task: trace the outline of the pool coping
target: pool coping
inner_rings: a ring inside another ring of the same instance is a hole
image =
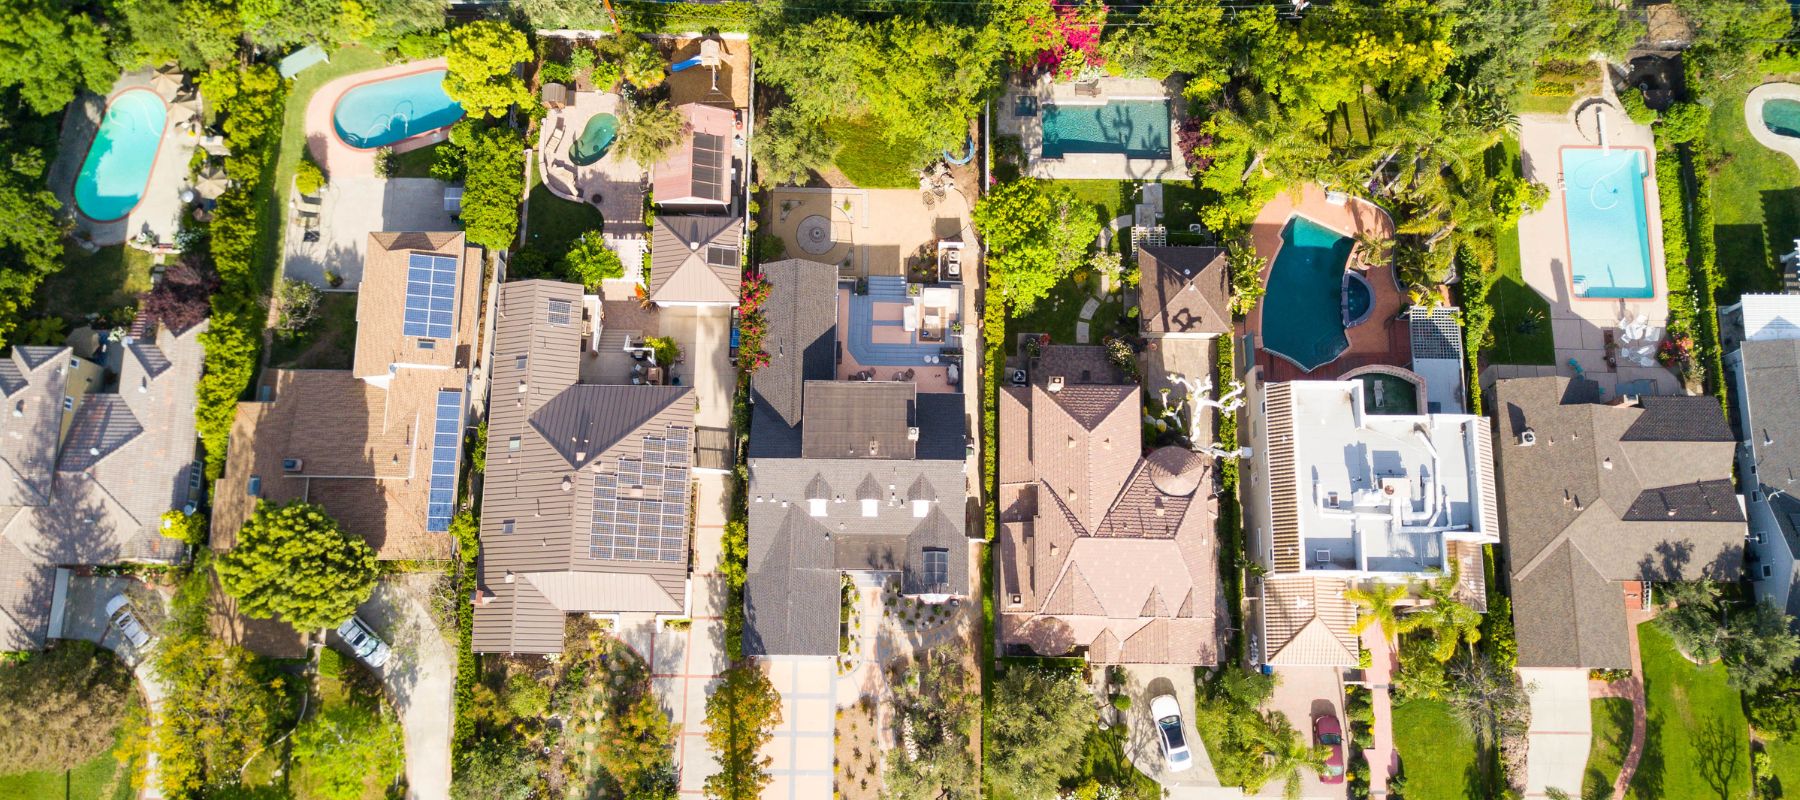
[[[82,160],[78,162],[70,190],[71,207],[81,219],[97,224],[113,224],[126,220],[142,204],[161,161],[160,156],[163,142],[167,137],[171,116],[171,104],[150,86],[129,86],[109,94],[101,110],[101,120],[83,153]],[[139,190],[137,198],[120,216],[111,218],[96,218],[81,209],[77,188],[81,180],[81,175],[99,137],[99,132],[105,121],[105,115],[119,98],[128,93],[139,91],[146,92],[157,99],[163,105],[164,121],[152,155],[151,167],[146,172],[143,185]]]
[[[1265,290],[1264,295],[1258,302],[1256,312],[1259,318],[1258,348],[1285,361],[1309,375],[1341,359],[1351,348],[1348,332],[1352,325],[1342,325],[1346,346],[1331,358],[1311,367],[1280,351],[1269,347],[1266,339],[1267,325],[1262,323],[1261,317],[1266,311],[1268,283],[1279,255],[1286,247],[1285,242],[1268,256],[1266,268],[1260,276]],[[1346,238],[1352,243],[1351,251],[1346,256],[1343,272],[1347,275],[1352,269],[1351,265],[1360,246],[1356,241],[1356,234],[1344,231],[1337,226],[1326,223],[1295,208],[1281,226],[1285,229],[1295,217],[1301,218]],[[1347,201],[1362,201],[1386,215],[1392,226],[1392,217],[1378,205],[1360,198],[1351,196]],[[1365,278],[1371,289],[1371,305],[1362,322],[1373,316],[1375,304],[1373,295],[1375,286]],[[1339,321],[1342,322],[1342,300],[1340,296]],[[1340,293],[1343,278],[1340,274]]]
[[[402,153],[401,147],[424,137],[430,137],[448,129],[469,116],[467,112],[450,123],[423,131],[389,143],[372,147],[363,147],[347,142],[339,131],[336,119],[336,112],[343,98],[352,91],[367,85],[405,78],[429,72],[440,71],[448,73],[447,63],[442,66],[431,66],[424,61],[395,66],[411,67],[417,65],[424,65],[417,68],[368,78],[346,85],[332,96],[329,112],[331,124],[331,134],[336,143],[353,151],[368,153],[390,148]],[[385,68],[368,72],[386,72]]]
[[[305,152],[334,180],[340,177],[373,176],[376,156],[379,149],[357,148],[341,141],[337,134],[333,113],[340,97],[351,88],[366,83],[438,69],[447,69],[447,59],[440,57],[395,64],[387,64],[334,78],[317,87],[307,99],[304,114],[303,132],[305,139]],[[437,128],[389,145],[395,153],[408,152],[447,140],[447,128]]]
[[[1784,81],[1772,81],[1753,88],[1748,94],[1743,105],[1743,109],[1746,126],[1758,144],[1788,156],[1800,167],[1800,139],[1782,136],[1768,129],[1762,120],[1762,109],[1767,100],[1782,99],[1800,101],[1800,84]]]
[[[1572,302],[1608,303],[1653,301],[1666,298],[1666,277],[1658,274],[1657,264],[1661,243],[1651,236],[1651,218],[1650,198],[1655,196],[1655,153],[1651,148],[1635,145],[1608,147],[1589,145],[1560,145],[1557,149],[1557,173],[1562,203],[1563,250],[1566,260],[1564,283]],[[1643,297],[1592,297],[1577,293],[1573,284],[1574,275],[1573,238],[1569,223],[1569,196],[1563,171],[1563,156],[1567,150],[1614,150],[1636,150],[1643,154],[1645,167],[1641,181],[1643,194],[1641,200],[1644,210],[1644,223],[1642,227],[1651,294]]]

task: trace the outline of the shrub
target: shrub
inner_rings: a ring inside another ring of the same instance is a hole
[[[529,719],[539,717],[547,710],[550,698],[550,691],[547,685],[524,673],[512,675],[505,687],[505,701],[509,710],[516,716]]]
[[[469,241],[493,251],[509,249],[516,237],[518,225],[518,203],[524,188],[524,154],[521,134],[503,127],[493,127],[477,130],[468,122],[458,124],[452,133],[452,139],[467,153],[465,186],[461,214]]]
[[[1635,88],[1619,93],[1618,97],[1625,113],[1633,122],[1642,125],[1650,125],[1656,121],[1657,114],[1647,106],[1644,96],[1641,90]]]
[[[262,503],[239,531],[237,545],[214,563],[223,590],[239,600],[241,613],[257,618],[279,617],[301,631],[332,627],[349,617],[372,592],[375,579],[375,554],[361,537],[347,533],[321,507],[301,500],[279,505]]]
[[[325,175],[319,166],[309,158],[303,158],[297,166],[295,176],[295,189],[303,195],[316,195],[324,187],[326,180]]]
[[[564,260],[567,270],[568,280],[581,285],[590,290],[597,289],[603,280],[624,277],[624,267],[617,253],[613,251],[599,231],[589,231],[582,234],[572,245]]]
[[[654,165],[664,160],[670,151],[681,143],[689,130],[686,118],[667,102],[658,102],[634,107],[625,114],[616,144],[623,154],[642,165]]]
[[[646,337],[645,344],[652,349],[656,363],[666,367],[677,363],[680,359],[682,354],[679,346],[672,337]]]
[[[188,513],[178,509],[173,509],[163,513],[160,522],[160,528],[164,536],[176,539],[191,547],[200,547],[206,545],[209,539],[209,529],[207,516],[200,512]]]

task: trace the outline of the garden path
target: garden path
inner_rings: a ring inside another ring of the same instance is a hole
[[[1631,741],[1614,784],[1612,796],[1620,799],[1625,798],[1645,750],[1647,731],[1647,706],[1637,625],[1655,616],[1653,611],[1627,607],[1628,639],[1632,677],[1618,682],[1589,681],[1589,698],[1619,698],[1631,701],[1633,718]]]
[[[1371,652],[1371,667],[1365,671],[1365,680],[1370,690],[1374,717],[1371,747],[1363,751],[1370,766],[1370,798],[1387,797],[1387,781],[1396,770],[1392,728],[1393,710],[1390,688],[1393,673],[1397,668],[1397,658],[1379,621],[1364,630],[1362,637],[1363,646]]]

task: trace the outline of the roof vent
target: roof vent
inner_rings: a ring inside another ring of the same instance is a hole
[[[504,580],[505,583],[511,584],[515,582],[515,576],[513,572],[509,570],[505,573]]]
[[[1047,391],[1054,393],[1060,392],[1064,388],[1065,382],[1064,376],[1058,375],[1053,375],[1048,378]]]
[[[1602,465],[1604,469],[1610,470],[1614,468],[1612,461],[1609,456],[1603,460]]]
[[[94,456],[100,456],[101,450],[97,446],[88,448],[89,455]]]
[[[920,428],[915,426],[907,428],[907,436],[909,441],[916,442],[920,440]]]
[[[576,460],[579,462],[586,461],[588,454],[584,451],[576,451]]]
[[[869,442],[868,452],[871,457],[879,455],[879,441],[872,438]]]
[[[1521,446],[1531,446],[1536,443],[1537,437],[1534,429],[1527,427],[1520,433],[1519,442]]]
[[[571,476],[564,476],[561,483],[561,490],[565,492],[570,492],[573,488],[573,481]]]

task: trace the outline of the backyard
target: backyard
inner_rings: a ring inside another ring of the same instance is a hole
[[[836,167],[853,184],[862,188],[914,188],[918,186],[917,168],[910,156],[915,147],[891,145],[882,137],[882,133],[876,125],[866,120],[839,120],[827,124],[824,129],[840,146],[833,160]]]
[[[531,170],[532,187],[529,194],[525,229],[526,247],[539,252],[552,261],[561,259],[574,241],[585,232],[602,230],[604,218],[599,210],[588,204],[570,201],[555,195],[537,179],[536,165],[534,160]]]
[[[287,93],[279,154],[275,167],[275,179],[268,183],[271,195],[264,200],[268,205],[260,221],[263,227],[259,240],[264,249],[258,261],[264,271],[260,276],[266,283],[281,261],[282,235],[288,216],[286,207],[295,172],[307,148],[305,128],[306,108],[313,94],[327,82],[343,76],[384,66],[385,60],[380,52],[362,46],[347,46],[333,53],[329,62],[316,65],[302,72],[294,78]]]
[[[1394,705],[1392,728],[1405,782],[1405,795],[1408,800],[1455,800],[1482,796],[1486,783],[1479,764],[1476,744],[1464,725],[1453,716],[1448,705],[1442,701],[1417,699]]]
[[[1773,292],[1781,290],[1775,260],[1793,249],[1793,241],[1800,236],[1800,171],[1789,156],[1766,148],[1752,138],[1743,113],[1744,94],[1734,94],[1718,104],[1711,116],[1710,138],[1718,154],[1716,179],[1712,182],[1715,212],[1714,238],[1717,246],[1717,264],[1724,274],[1725,284],[1721,298],[1735,298],[1744,292]]]
[[[44,279],[40,292],[44,313],[74,322],[82,321],[87,314],[105,314],[116,309],[135,305],[138,296],[151,288],[152,256],[145,251],[122,245],[101,248],[89,255],[71,244],[63,247],[62,268]]]
[[[1496,270],[1488,297],[1494,313],[1490,328],[1494,344],[1487,352],[1489,361],[1500,364],[1547,365],[1554,363],[1554,343],[1548,301],[1525,283],[1522,274],[1519,237],[1516,224],[1499,230],[1495,236]],[[1508,135],[1500,145],[1490,149],[1487,154],[1489,175],[1507,172],[1517,175],[1520,168],[1517,136]]]
[[[290,369],[347,369],[351,367],[355,349],[357,294],[349,292],[326,292],[321,295],[315,317],[305,328],[297,332],[275,334],[269,356],[269,362],[272,367]]]
[[[1631,737],[1631,701],[1619,698],[1590,699],[1592,726],[1591,748],[1581,791],[1582,800],[1605,800],[1611,796],[1612,787],[1616,780]]]
[[[1648,718],[1645,752],[1631,786],[1637,798],[1716,798],[1736,800],[1750,796],[1748,730],[1739,693],[1727,686],[1725,669],[1721,664],[1696,665],[1678,652],[1671,638],[1652,622],[1638,626],[1646,688]]]

